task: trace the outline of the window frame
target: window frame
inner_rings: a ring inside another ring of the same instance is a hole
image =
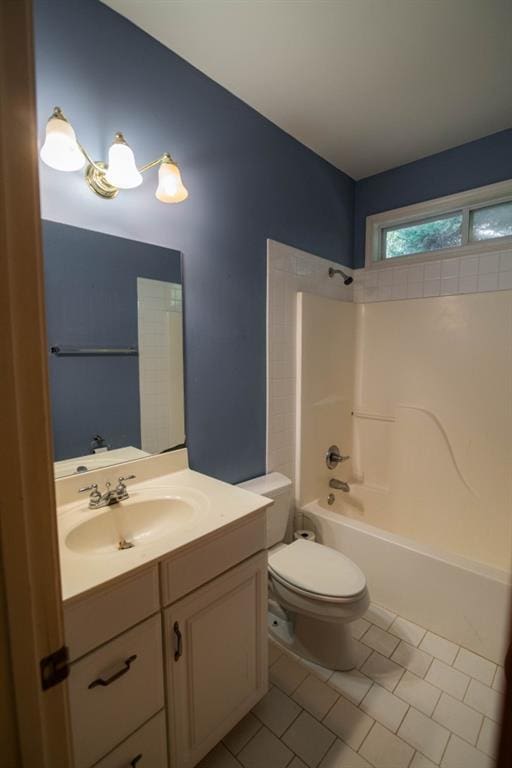
[[[512,201],[512,179],[452,195],[433,199],[420,203],[368,216],[366,222],[365,268],[380,269],[399,264],[404,265],[420,261],[424,262],[467,255],[505,250],[512,248],[512,236],[475,241],[469,239],[470,211]],[[385,231],[393,228],[422,223],[462,212],[462,245],[450,247],[434,251],[424,251],[408,255],[385,258],[383,250]]]

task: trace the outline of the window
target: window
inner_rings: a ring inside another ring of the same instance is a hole
[[[431,258],[476,252],[497,250],[504,247],[512,248],[512,180],[455,195],[367,217],[366,263],[369,267],[372,263],[398,259]]]
[[[486,240],[512,236],[512,201],[495,205],[487,206],[470,211],[470,240],[475,241]]]
[[[383,230],[383,249],[385,258],[390,258],[432,251],[437,251],[462,245],[462,229],[463,215],[460,211],[440,218],[426,220]]]

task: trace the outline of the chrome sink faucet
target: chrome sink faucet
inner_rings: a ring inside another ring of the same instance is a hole
[[[98,489],[98,484],[94,483],[79,489],[79,493],[91,491],[89,498],[89,509],[97,509],[113,505],[129,498],[129,496],[125,482],[135,478],[135,475],[131,475],[118,478],[118,483],[115,489],[111,489],[111,482],[106,482],[106,491],[102,494]]]

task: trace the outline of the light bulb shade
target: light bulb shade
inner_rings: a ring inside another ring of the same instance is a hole
[[[45,141],[41,149],[40,154],[41,159],[49,166],[54,169],[67,172],[81,169],[84,165],[85,159],[78,145],[75,133],[69,122],[62,118],[54,115],[47,121]]]
[[[180,172],[178,166],[171,161],[165,161],[160,164],[159,173],[158,186],[155,195],[158,200],[165,203],[176,203],[181,202],[188,197],[188,192],[182,181]]]
[[[123,189],[135,188],[141,184],[143,179],[141,174],[137,169],[133,152],[129,146],[122,140],[116,139],[109,149],[108,158],[108,168],[105,175],[106,181],[111,185],[118,188]]]

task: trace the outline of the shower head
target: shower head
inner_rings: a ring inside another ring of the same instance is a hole
[[[330,278],[334,277],[336,274],[340,274],[342,277],[346,286],[350,285],[353,281],[353,277],[346,274],[343,270],[330,267],[328,271],[328,274]]]

